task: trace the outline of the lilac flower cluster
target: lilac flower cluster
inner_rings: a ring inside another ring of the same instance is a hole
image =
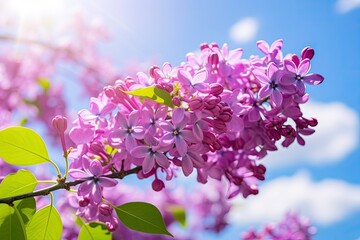
[[[316,232],[316,228],[311,225],[310,221],[306,218],[302,217],[295,213],[287,213],[281,221],[275,225],[270,225],[272,224],[267,225],[261,230],[257,232],[252,229],[247,232],[243,233],[241,239],[246,240],[263,240],[267,239],[272,240],[286,240],[290,239],[297,240],[312,240]]]
[[[115,85],[105,87],[97,98],[91,98],[89,110],[85,109],[80,111],[73,127],[69,134],[77,147],[70,155],[73,160],[71,167],[73,172],[81,171],[87,174],[88,181],[79,187],[78,195],[87,199],[81,207],[99,208],[99,195],[101,198],[103,187],[111,186],[103,175],[123,170],[128,170],[135,166],[142,166],[142,170],[138,173],[138,178],[154,178],[152,186],[157,192],[166,187],[162,179],[171,180],[177,173],[180,167],[184,175],[188,176],[196,170],[198,182],[206,183],[209,178],[220,180],[225,179],[229,186],[227,197],[231,198],[239,194],[246,196],[258,193],[258,180],[264,180],[265,167],[257,161],[261,159],[269,152],[277,150],[275,143],[281,141],[282,145],[287,147],[296,140],[301,145],[306,144],[302,136],[312,134],[317,123],[316,119],[303,117],[300,106],[308,101],[305,84],[318,85],[324,80],[320,74],[309,74],[310,62],[314,55],[314,50],[308,47],[303,50],[300,56],[289,54],[284,57],[282,51],[283,40],[277,40],[270,46],[264,41],[260,41],[256,44],[265,57],[253,56],[248,59],[242,59],[242,49],[229,50],[225,43],[221,49],[216,43],[201,45],[199,54],[189,53],[184,63],[176,67],[167,62],[161,67],[154,66],[150,68],[149,75],[139,72],[135,78],[130,77],[116,81]],[[166,91],[171,98],[173,104],[163,104],[128,94],[127,92],[150,86]],[[72,176],[76,179],[85,177],[77,174]],[[108,183],[102,186],[101,177]],[[101,168],[95,171],[92,165]]]

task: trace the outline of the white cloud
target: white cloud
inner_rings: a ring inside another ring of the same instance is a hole
[[[230,28],[230,32],[229,32],[231,40],[237,43],[245,43],[250,41],[254,39],[258,31],[259,25],[258,21],[254,18],[252,17],[249,17],[241,19],[237,22]]]
[[[346,13],[350,11],[355,9],[356,8],[360,7],[360,0],[338,0],[335,5],[336,10],[341,13]]]
[[[301,146],[295,142],[288,148],[279,147],[279,151],[269,153],[269,154],[265,159],[265,165],[272,167],[279,167],[302,162],[317,164],[327,163],[340,161],[357,147],[359,139],[359,117],[356,112],[342,103],[337,102],[329,103],[309,102],[302,107],[304,113],[304,117],[314,117],[318,119],[318,126],[315,127],[316,131],[313,135],[304,137],[306,144],[305,146]]]
[[[229,221],[233,224],[239,225],[260,224],[279,221],[286,212],[291,211],[295,211],[305,216],[310,218],[313,223],[321,225],[328,225],[342,220],[352,213],[360,210],[360,185],[352,185],[340,180],[328,179],[317,182],[313,182],[306,172],[299,172],[291,177],[280,177],[272,181],[266,183],[261,187],[259,195],[250,197],[247,199],[240,198],[233,199],[234,206],[229,215]]]

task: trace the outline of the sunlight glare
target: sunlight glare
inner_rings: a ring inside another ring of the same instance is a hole
[[[21,0],[11,0],[10,5],[11,10],[22,18],[29,20],[33,20],[38,19],[43,17],[47,17],[57,15],[61,12],[63,5],[61,0],[25,0],[27,1]]]

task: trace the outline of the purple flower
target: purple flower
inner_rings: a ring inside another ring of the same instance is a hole
[[[259,97],[262,98],[270,97],[271,102],[273,103],[275,107],[279,107],[282,103],[283,99],[283,94],[288,94],[295,93],[295,90],[293,86],[286,86],[282,85],[279,81],[281,77],[281,73],[278,68],[274,63],[270,63],[267,68],[266,74],[265,74],[261,71],[258,69],[253,70],[253,73],[260,82],[262,86],[259,91]]]
[[[144,174],[146,174],[150,172],[154,167],[155,166],[155,162],[163,168],[167,169],[170,163],[169,160],[164,154],[160,146],[159,148],[157,142],[154,138],[150,137],[146,141],[151,145],[147,146],[143,145],[144,146],[138,146],[131,150],[131,155],[137,158],[143,158],[144,160],[142,165]]]
[[[100,161],[96,160],[88,161],[84,157],[83,166],[84,170],[78,169],[69,169],[69,175],[75,179],[88,179],[85,182],[81,183],[78,189],[78,196],[88,196],[96,204],[100,203],[102,198],[102,191],[103,187],[112,187],[116,185],[117,181],[113,179],[105,177],[102,177],[103,171],[102,165],[101,165]]]
[[[143,133],[143,127],[141,126],[137,126],[138,119],[140,114],[139,111],[135,110],[129,114],[127,118],[120,112],[119,111],[115,117],[115,122],[116,120],[115,127],[114,125],[115,130],[111,132],[109,137],[110,141],[114,141],[118,142],[117,139],[124,140],[125,140],[125,145],[127,150],[130,151],[135,147],[137,146],[137,139],[142,139],[144,134]],[[119,129],[115,128],[119,127]]]
[[[299,93],[301,96],[305,94],[305,87],[304,82],[308,84],[315,85],[317,85],[323,82],[324,78],[324,77],[319,74],[308,74],[308,73],[310,69],[310,59],[306,58],[302,60],[298,66],[291,60],[286,59],[284,60],[284,64],[286,69],[289,73],[284,75],[281,79],[281,83],[285,85],[290,85],[295,84],[297,88]]]
[[[182,83],[184,88],[190,88],[190,93],[192,89],[192,88],[200,92],[207,93],[210,91],[210,86],[206,83],[205,82],[208,76],[207,69],[203,69],[198,71],[192,77],[191,75],[188,71],[184,70],[180,70],[178,73],[178,77],[179,79]]]
[[[163,136],[160,141],[161,146],[171,146],[174,142],[176,146],[176,149],[180,156],[184,156],[188,149],[188,143],[184,140],[192,141],[194,140],[193,133],[189,130],[184,130],[188,122],[188,120],[185,114],[185,109],[181,108],[174,108],[172,116],[172,123],[165,121],[160,123],[160,127],[167,132]]]
[[[193,171],[194,166],[198,168],[204,167],[205,166],[205,162],[203,158],[201,157],[199,153],[202,152],[202,145],[198,144],[194,144],[189,147],[187,152],[186,153],[182,158],[182,170],[185,176],[189,176]]]
[[[167,110],[168,110],[166,106],[160,105],[154,109],[150,104],[145,103],[142,112],[141,124],[145,130],[145,133],[149,133],[150,135],[155,136],[160,120],[165,120],[167,115]]]

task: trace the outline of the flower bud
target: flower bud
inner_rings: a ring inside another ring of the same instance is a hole
[[[221,132],[225,132],[226,130],[226,126],[225,122],[222,121],[218,119],[214,119],[216,120],[213,120],[212,125],[214,129]]]
[[[172,98],[172,102],[175,106],[179,107],[181,105],[181,101],[179,97],[174,97]]]
[[[112,214],[113,208],[107,204],[106,203],[103,203],[99,204],[99,211],[102,215],[106,216],[110,216]]]
[[[107,228],[110,232],[114,232],[117,229],[118,225],[118,220],[116,218],[112,217],[110,221],[105,223]]]
[[[200,50],[203,51],[205,49],[209,48],[209,45],[207,43],[204,43],[200,44]]]
[[[222,111],[222,106],[219,104],[213,107],[213,108],[209,110],[212,114],[214,117],[218,117],[219,115]]]
[[[204,98],[204,102],[205,106],[207,109],[211,109],[215,107],[221,100],[221,98],[216,96],[207,96]]]
[[[67,121],[66,117],[61,116],[57,115],[59,116],[54,117],[52,121],[52,124],[55,130],[56,130],[60,137],[63,150],[63,153],[66,158],[67,156],[67,151],[65,141],[65,136],[64,134],[67,128]]]
[[[202,110],[204,106],[203,99],[199,97],[196,98],[192,99],[191,99],[189,103],[188,103],[190,110],[194,111],[197,110]]]
[[[165,188],[164,182],[162,180],[155,178],[156,179],[152,182],[152,186],[153,190],[158,192],[162,190],[164,188]]]
[[[219,58],[218,54],[215,53],[211,53],[209,57],[208,58],[208,62],[210,63],[212,67],[216,67],[217,66],[219,62]]]
[[[314,54],[314,49],[310,48],[311,47],[307,47],[303,49],[301,53],[301,58],[304,59],[308,58],[310,60],[313,58]]]
[[[157,72],[159,69],[159,67],[155,65],[154,65],[150,68],[149,73],[149,74],[153,79],[157,79],[159,78],[159,74]]]
[[[58,116],[60,115],[57,116],[52,119],[52,124],[55,130],[57,131],[60,136],[64,133],[67,128],[67,118],[62,116]]]
[[[217,96],[220,95],[223,91],[224,90],[223,86],[218,83],[213,83],[215,84],[211,84],[210,87],[211,87],[210,94],[215,95],[213,96]]]
[[[214,142],[216,138],[215,138],[214,134],[213,134],[209,132],[204,132],[203,135],[204,135],[203,142],[209,145],[213,143]]]
[[[90,203],[90,199],[88,197],[84,197],[84,198],[79,200],[78,203],[80,207],[85,207]]]
[[[222,121],[226,122],[230,122],[232,118],[232,117],[231,113],[227,112],[222,112],[217,118],[221,120]]]

